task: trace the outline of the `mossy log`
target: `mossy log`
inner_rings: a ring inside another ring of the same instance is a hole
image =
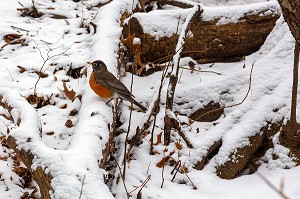
[[[191,57],[201,63],[217,62],[240,61],[245,56],[257,51],[261,46],[275,25],[276,21],[279,17],[281,12],[279,6],[276,2],[269,3],[246,6],[240,12],[241,7],[236,6],[220,8],[223,12],[214,11],[214,8],[202,7],[203,13],[196,17],[191,21],[189,34],[187,35],[184,49],[182,55]],[[181,14],[175,14],[168,10],[159,10],[146,13],[135,13],[127,22],[124,26],[122,34],[125,39],[130,34],[140,39],[141,55],[141,59],[143,63],[152,62],[156,63],[168,60],[173,56],[179,35],[180,29],[186,18],[189,9],[180,9],[175,11]],[[232,13],[236,8],[237,18],[233,19]],[[157,33],[162,31],[162,35]]]

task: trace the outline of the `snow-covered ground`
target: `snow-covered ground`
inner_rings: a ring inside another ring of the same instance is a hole
[[[47,166],[47,170],[53,175],[54,179],[51,183],[55,191],[52,196],[58,198],[78,198],[82,190],[82,198],[114,198],[126,198],[126,192],[120,179],[117,184],[118,168],[114,170],[116,177],[111,183],[110,191],[103,181],[103,175],[108,174],[97,166],[109,134],[107,125],[112,123],[112,108],[91,91],[88,85],[88,78],[92,70],[87,66],[86,61],[102,59],[113,74],[117,74],[116,66],[121,32],[120,21],[121,12],[132,9],[131,0],[115,0],[100,8],[92,7],[102,1],[90,0],[78,2],[59,0],[38,0],[35,4],[39,11],[45,14],[39,18],[21,17],[17,8],[23,8],[17,1],[1,0],[0,15],[0,47],[5,45],[4,36],[8,34],[21,34],[27,45],[16,44],[3,47],[0,52],[0,94],[9,98],[10,105],[18,107],[15,112],[24,118],[19,128],[3,117],[0,117],[0,134],[1,140],[8,135],[8,128],[11,135],[15,135],[20,146],[30,149],[38,157],[33,166]],[[149,145],[150,135],[146,136],[139,147],[134,147],[132,160],[127,164],[125,183],[128,191],[133,190],[151,175],[150,179],[142,190],[142,198],[203,198],[207,199],[224,198],[238,199],[269,198],[282,198],[256,173],[249,175],[243,175],[231,180],[220,179],[216,174],[216,167],[223,164],[231,153],[238,147],[243,147],[249,143],[247,138],[258,133],[261,127],[270,122],[286,121],[289,117],[291,94],[294,40],[284,20],[280,18],[271,34],[258,52],[246,57],[245,61],[237,63],[216,63],[210,68],[210,64],[196,65],[196,69],[215,71],[223,75],[184,70],[176,89],[174,111],[187,115],[213,100],[227,106],[240,102],[247,92],[251,65],[255,62],[252,77],[252,84],[250,94],[242,105],[224,110],[226,114],[213,123],[205,122],[181,126],[195,148],[189,149],[178,133],[172,133],[172,143],[167,147],[158,142],[154,147],[156,155],[149,155]],[[300,198],[300,191],[298,187],[300,170],[287,155],[288,151],[278,143],[278,136],[273,137],[274,148],[267,151],[259,168],[258,172],[269,180],[278,190],[284,182],[283,192],[290,198]],[[31,193],[35,184],[25,189],[20,186],[22,179],[15,172],[16,162],[13,151],[2,144],[0,151],[0,198],[19,198],[27,191]],[[134,76],[133,85],[133,93],[138,101],[149,106],[160,82],[162,72],[157,72],[147,77]],[[222,145],[219,151],[200,172],[192,167],[206,152],[208,146],[222,138]],[[165,165],[164,170],[156,164],[172,152],[176,152],[171,157],[176,161],[180,160],[187,168],[189,180],[184,173],[178,173],[173,181],[171,172],[175,165]],[[166,78],[162,92],[161,109],[157,116],[154,137],[156,141],[164,126],[164,103],[168,81]],[[235,5],[262,2],[264,0],[247,0],[218,1],[194,0],[208,6]],[[26,102],[25,98],[35,93],[49,104],[36,110]],[[122,126],[118,128],[127,131],[130,103],[124,101],[120,106]],[[142,124],[145,113],[133,111],[130,136],[134,135],[136,127]],[[115,155],[121,167],[125,134],[120,134],[115,140],[117,151]],[[63,81],[69,91],[73,89],[77,97],[73,100],[69,100]],[[127,75],[121,78],[125,85],[130,89],[131,75]],[[31,1],[23,0],[19,2],[26,7],[31,6]],[[40,70],[47,75],[38,81],[38,74]],[[70,75],[69,68],[78,69],[76,74]],[[96,24],[96,30],[88,24],[91,20]],[[64,19],[55,19],[50,16],[64,16]],[[0,114],[7,114],[4,109],[0,107]],[[131,193],[134,199],[137,195],[137,190]],[[273,154],[279,156],[276,160],[271,159]],[[175,145],[176,141],[182,145],[182,149]],[[181,116],[179,120],[187,120],[186,116]],[[32,138],[32,142],[26,143],[28,137]],[[164,183],[161,189],[163,172]],[[83,73],[87,69],[87,76]]]

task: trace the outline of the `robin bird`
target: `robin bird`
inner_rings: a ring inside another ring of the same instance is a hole
[[[93,67],[93,71],[90,76],[89,83],[92,90],[99,96],[103,98],[112,98],[116,95],[131,102],[132,102],[138,107],[144,111],[148,110],[142,105],[135,100],[133,95],[120,80],[119,80],[111,73],[107,70],[107,67],[104,62],[100,60],[97,60],[93,62],[87,62]]]

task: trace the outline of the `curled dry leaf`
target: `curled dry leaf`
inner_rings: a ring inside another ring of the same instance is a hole
[[[6,43],[10,43],[14,40],[21,38],[22,35],[20,34],[8,34],[3,37],[5,38],[3,38]]]
[[[18,65],[17,67],[20,69],[20,73],[22,73],[26,71],[27,70],[23,67]]]
[[[73,123],[72,120],[68,119],[65,124],[66,127],[71,128],[73,127]]]
[[[146,67],[142,64],[141,57],[141,44],[138,37],[137,39],[135,36],[135,34],[127,34],[129,35],[125,38],[126,39],[122,38],[122,43],[129,49],[131,53],[135,55],[135,59],[136,63],[140,65],[142,67],[136,71],[139,76]]]
[[[67,108],[67,104],[65,104],[61,106],[60,105],[60,109],[66,109]]]
[[[171,151],[173,152],[169,152],[171,153],[167,156],[163,158],[162,159],[162,160],[157,163],[156,166],[160,168],[164,167],[168,162],[169,161],[171,160],[171,156],[175,153],[175,151]]]
[[[156,146],[157,145],[161,143],[162,143],[162,131],[161,133],[157,135],[157,139],[156,143],[152,144]],[[151,143],[152,139],[152,137],[150,140]]]
[[[72,102],[74,100],[76,93],[73,89],[69,90],[68,89],[65,82],[63,82],[63,86],[64,90],[63,91],[69,100],[70,99]]]
[[[178,140],[175,144],[177,149],[180,150],[182,149],[182,145]]]

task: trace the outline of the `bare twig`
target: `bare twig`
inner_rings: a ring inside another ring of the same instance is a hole
[[[163,151],[163,155],[164,155],[163,159],[164,163],[163,164],[161,176],[162,178],[161,188],[163,188],[164,181],[165,179],[164,178],[164,174],[165,160],[165,151]]]
[[[142,182],[143,183],[128,193],[129,194],[133,193],[135,191],[140,188],[142,188],[138,191],[140,192],[145,185],[147,184],[151,177],[151,175],[148,175],[146,179]]]
[[[129,122],[127,131],[124,145],[124,157],[123,162],[124,160],[123,165],[123,177],[124,179],[122,180],[125,180],[127,160],[127,147],[128,139],[131,127],[132,109],[133,111],[133,101],[131,100],[130,114],[129,118]],[[130,90],[132,93],[133,79],[133,74],[132,72],[131,79],[131,83]]]
[[[26,43],[23,43],[27,40],[24,38],[19,38],[21,39],[16,39],[9,42],[5,44],[1,47],[0,51],[4,49],[3,48],[7,46],[8,45],[14,44],[18,44],[27,45]]]
[[[186,138],[186,136],[182,130],[180,123],[179,126],[175,129],[177,129],[178,133],[186,143],[189,148],[194,148],[191,142],[187,136]]]
[[[14,79],[11,74],[7,67],[5,66],[6,69],[10,76],[12,80],[13,82],[14,80]]]
[[[84,175],[82,182],[80,193],[79,199],[81,199],[83,188],[84,183],[86,175]]]
[[[41,74],[42,71],[48,61],[55,57],[63,55],[70,49],[72,45],[62,52],[57,54],[55,54],[51,56],[48,54],[51,52],[59,48],[60,48],[60,47],[52,49],[49,50],[46,55],[46,59],[43,55],[40,48],[39,49],[38,44],[36,44],[36,48],[39,52],[40,56],[43,60],[43,63],[38,73],[38,74]],[[39,75],[38,79],[35,84],[34,89],[34,94],[36,97],[37,93],[37,85],[41,78],[41,76]]]
[[[153,151],[154,147],[153,141],[154,139],[154,132],[156,121],[157,114],[155,114],[154,117],[153,122],[153,126],[151,132],[151,136],[150,141],[151,139],[150,144],[150,155],[154,155]]]
[[[193,71],[195,71],[205,73],[211,73],[219,75],[222,75],[222,73],[219,73],[214,71],[210,71],[200,70],[194,69],[193,70]],[[192,70],[191,68],[180,67],[180,68],[188,70]]]
[[[166,67],[165,72],[164,70],[161,77],[161,81],[158,89],[154,96],[152,101],[145,116],[147,118],[143,119],[143,124],[139,126],[142,126],[142,128],[137,130],[136,134],[133,137],[130,142],[130,146],[128,150],[128,156],[126,157],[129,157],[129,155],[134,146],[139,142],[144,134],[144,133],[149,126],[149,125],[151,118],[152,115],[156,115],[158,112],[160,102],[161,92],[163,85],[164,80],[167,74],[168,67]]]
[[[129,194],[124,180],[120,165],[118,163],[116,159],[115,160],[121,176],[121,179],[123,183],[126,193],[128,199],[129,199],[130,194]]]
[[[171,173],[172,175],[175,170],[176,170],[175,174],[174,174],[172,179],[171,182],[173,182],[176,176],[176,175],[178,172],[181,166],[181,160],[179,160],[176,164],[174,168]]]
[[[186,172],[184,168],[182,168],[182,171],[186,176],[191,183],[193,187],[193,189],[197,189],[197,188],[190,178]]]
[[[22,28],[21,28],[11,25],[12,28],[15,29],[27,32],[28,34],[29,31]]]
[[[214,112],[225,109],[226,108],[230,108],[241,105],[246,99],[247,98],[249,94],[251,89],[252,79],[252,74],[255,63],[255,61],[252,65],[250,73],[249,82],[248,89],[246,94],[242,101],[236,104],[235,104],[228,106],[223,107],[215,109],[212,110],[205,113],[201,115],[195,119],[193,120],[198,120],[203,117]]]
[[[173,105],[174,97],[176,86],[178,80],[179,68],[179,63],[183,48],[184,48],[185,40],[189,30],[189,26],[192,21],[194,15],[199,11],[200,11],[200,6],[196,5],[198,6],[194,6],[194,7],[184,23],[176,46],[176,52],[173,57],[173,63],[171,75],[170,74],[168,89],[166,97],[166,112],[164,120],[165,120],[164,131],[164,144],[167,145],[170,143],[170,137],[171,127],[168,122],[169,118],[168,117],[167,111],[170,110],[172,111]]]
[[[261,178],[268,186],[278,194],[284,199],[288,199],[290,198],[286,196],[282,191],[283,190],[280,190],[273,185],[265,176],[260,173],[261,172],[256,171],[257,176]]]

